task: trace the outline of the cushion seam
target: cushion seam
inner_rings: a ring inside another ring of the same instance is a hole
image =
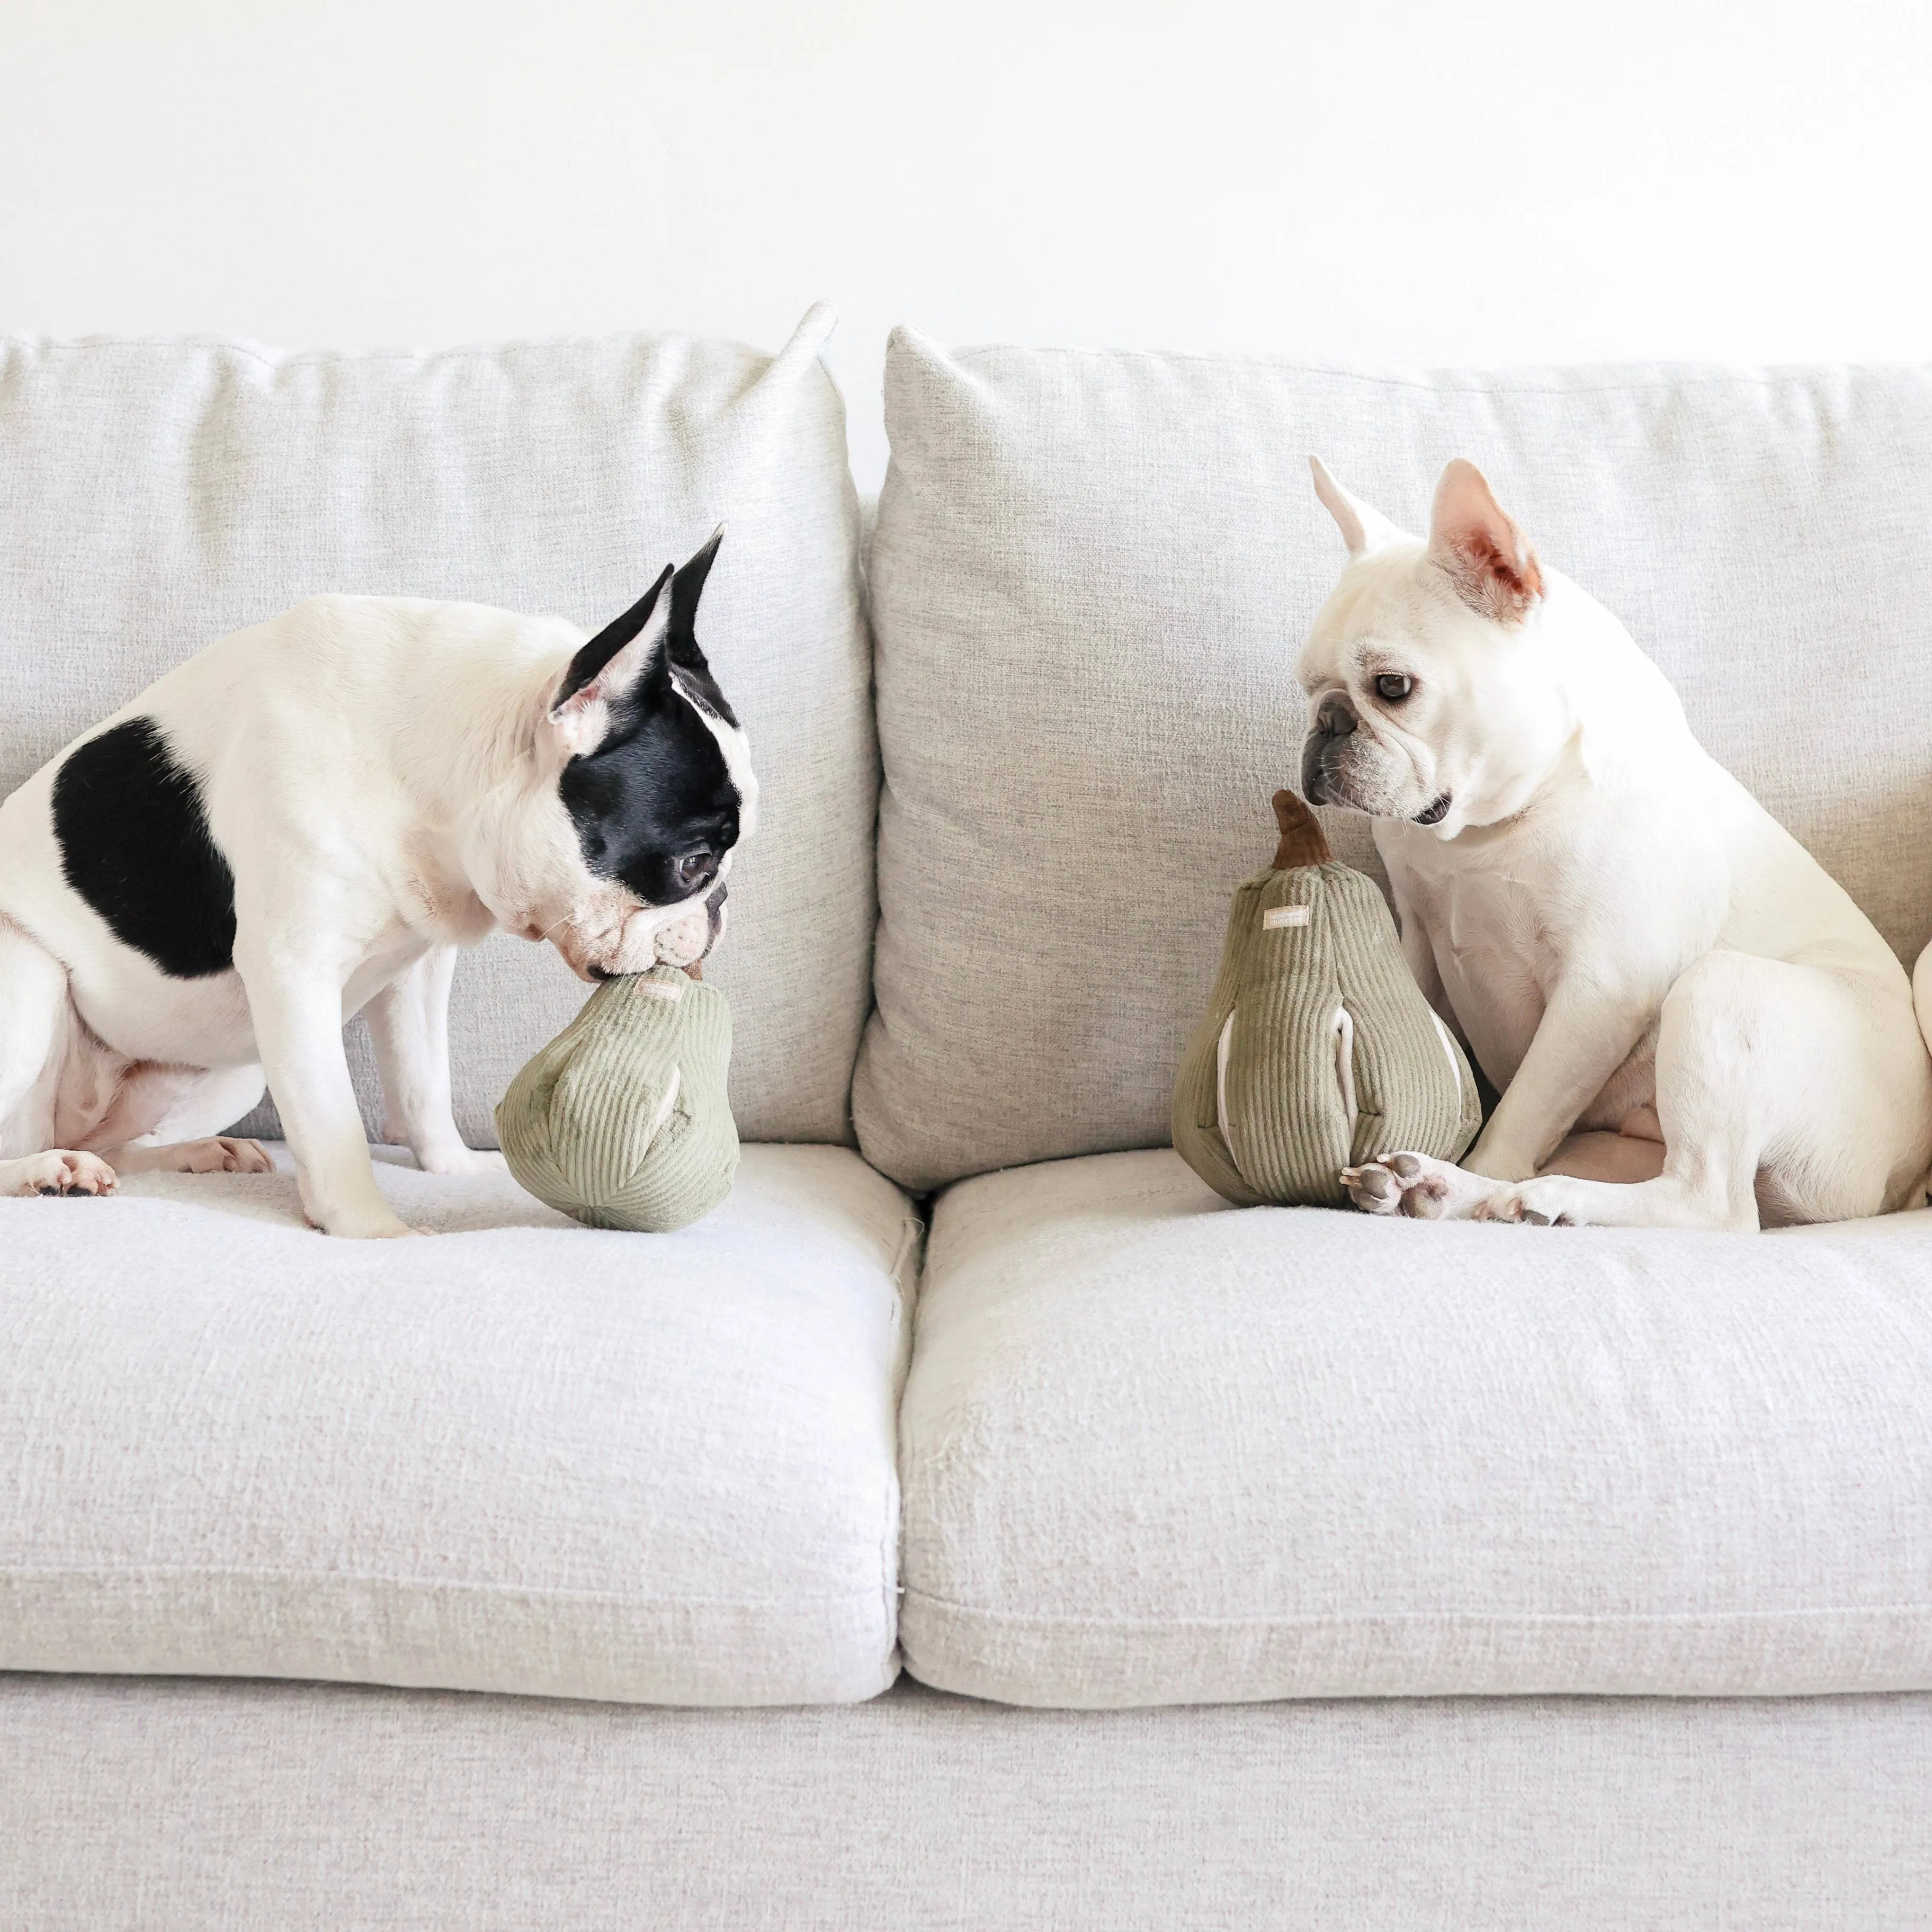
[[[876,1583],[830,1596],[747,1599],[682,1596],[661,1598],[555,1586],[468,1582],[401,1576],[381,1573],[292,1567],[285,1568],[182,1564],[84,1567],[58,1566],[0,1568],[0,1586],[29,1582],[138,1580],[158,1582],[194,1580],[372,1585],[427,1593],[485,1597],[514,1597],[610,1604],[645,1609],[792,1610],[861,1605],[876,1607],[880,1595]]]
[[[1558,1612],[1453,1607],[1433,1610],[1258,1613],[1245,1617],[1189,1615],[1124,1618],[1061,1613],[1011,1611],[971,1606],[907,1586],[903,1594],[908,1606],[915,1600],[950,1613],[1015,1625],[1135,1632],[1156,1632],[1173,1628],[1234,1628],[1454,1621],[1467,1622],[1634,1626],[1716,1622],[1760,1622],[1780,1618],[1932,1616],[1932,1604],[1808,1606],[1767,1610],[1723,1610],[1650,1612]]]

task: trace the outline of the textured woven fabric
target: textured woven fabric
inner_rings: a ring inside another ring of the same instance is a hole
[[[1609,605],[1675,682],[1700,737],[1823,862],[1909,960],[1932,934],[1932,871],[1923,854],[1932,736],[1932,370],[1914,368],[1743,371],[1656,368],[1376,376],[1252,358],[983,348],[950,352],[902,330],[890,349],[885,397],[892,453],[872,555],[883,793],[876,1000],[854,1091],[862,1148],[884,1171],[921,1189],[992,1167],[1166,1142],[1174,1071],[1213,980],[1229,893],[1252,869],[1252,802],[1294,777],[1304,723],[1294,656],[1344,554],[1310,483],[1306,455],[1322,454],[1344,484],[1410,529],[1422,526],[1442,464],[1460,453],[1479,463],[1545,557]],[[1364,820],[1328,815],[1338,857],[1372,868]]]
[[[848,1084],[869,992],[876,758],[842,405],[815,354],[832,317],[817,310],[777,358],[723,343],[673,336],[569,340],[427,354],[289,354],[224,343],[0,341],[0,794],[202,644],[320,591],[417,595],[560,614],[595,629],[631,605],[665,562],[687,555],[724,519],[726,542],[706,587],[700,628],[710,660],[747,728],[763,788],[760,829],[733,866],[731,933],[713,964],[737,1021],[735,1109],[748,1138],[849,1140]],[[499,935],[462,959],[451,1023],[458,1121],[472,1144],[493,1144],[491,1110],[515,1070],[574,1013],[583,992],[553,949]],[[372,1065],[358,1023],[353,1058],[371,1132],[383,1126]]]
[[[518,1183],[546,1204],[597,1228],[664,1232],[686,1226],[716,1207],[729,1192],[740,1152],[725,1093],[731,1042],[730,1010],[722,994],[668,965],[608,982],[592,993],[577,1018],[519,1072],[495,1112],[500,1144]]]
[[[1913,1697],[1704,1702],[1661,1700],[1376,1702],[1100,1714],[1015,1711],[901,1688],[860,1707],[762,1713],[644,1710],[323,1686],[0,1678],[0,1922],[40,1932],[437,1932],[494,1926],[668,1932],[1399,1932],[1876,1931],[1932,1924],[1932,1699]]]
[[[1024,1703],[1088,1707],[1296,1696],[1562,1692],[1745,1695],[1932,1688],[1932,1213],[1757,1236],[1418,1222],[1316,1209],[1227,1208],[1168,1150],[1089,1158],[962,1183],[938,1203],[900,1429],[904,1520],[901,1641],[909,1671],[940,1688]]]
[[[1346,1205],[1342,1168],[1400,1148],[1454,1160],[1468,1146],[1481,1120],[1475,1079],[1457,1042],[1432,1013],[1405,962],[1390,912],[1373,881],[1334,861],[1258,874],[1236,891],[1215,992],[1184,1054],[1175,1088],[1171,1130],[1176,1149],[1217,1192],[1240,1205]]]
[[[522,1195],[506,1174],[454,1180],[380,1163],[378,1180],[400,1215],[436,1238],[366,1243],[328,1240],[303,1228],[292,1174],[130,1178],[116,1198],[0,1201],[0,1668],[303,1676],[694,1704],[784,1703],[868,1697],[892,1679],[896,1527],[894,1420],[915,1226],[898,1192],[844,1149],[749,1148],[730,1201],[694,1228],[651,1238],[582,1228]]]

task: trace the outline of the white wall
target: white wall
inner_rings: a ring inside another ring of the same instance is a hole
[[[1932,357],[1932,8],[1901,1],[1500,1],[1467,14],[1423,0],[1331,0],[1300,5],[1157,0],[0,0],[0,328],[45,331],[223,331],[288,346],[430,344],[637,326],[722,332],[775,346],[812,298],[831,296],[845,317],[831,356],[848,394],[861,482],[875,485],[884,460],[875,391],[884,332],[907,318],[942,338],[1283,350],[1336,359],[1494,362],[1665,355],[1737,360]]]

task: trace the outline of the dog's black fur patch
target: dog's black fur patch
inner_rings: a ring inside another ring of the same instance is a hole
[[[199,786],[192,775],[175,759],[154,720],[142,716],[126,722],[82,743],[70,753],[55,776],[52,798],[54,826],[67,883],[104,919],[121,943],[142,953],[170,976],[185,980],[208,976],[232,968],[236,932],[233,873],[211,835]]]
[[[560,778],[560,794],[574,822],[586,866],[598,875],[618,880],[647,905],[674,905],[692,897],[715,881],[720,862],[739,838],[740,803],[722,750],[697,707],[700,704],[734,728],[736,722],[695,641],[694,612],[718,542],[716,537],[670,578],[671,606],[668,626],[640,676],[611,710],[611,730],[593,752],[571,759]],[[665,580],[662,577],[645,598],[578,653],[558,693],[560,703],[590,680],[648,621]]]

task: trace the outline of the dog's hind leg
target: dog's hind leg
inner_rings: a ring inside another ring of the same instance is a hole
[[[231,1172],[265,1173],[274,1172],[274,1163],[265,1149],[254,1140],[221,1136],[164,1143],[128,1142],[107,1150],[116,1172],[125,1174],[151,1172],[188,1173]]]
[[[364,1012],[385,1093],[386,1139],[409,1147],[423,1171],[446,1175],[502,1170],[502,1156],[470,1149],[463,1141],[453,1117],[448,1032],[448,1008],[456,950],[446,946],[428,951],[371,999]]]
[[[197,1072],[171,1096],[164,1112],[155,1121],[147,1137],[161,1144],[182,1144],[220,1135],[254,1109],[266,1094],[265,1076],[260,1065],[249,1065]]]
[[[216,1070],[144,1066],[129,1070],[109,1119],[88,1138],[99,1146],[106,1136],[140,1127],[136,1136],[102,1149],[118,1172],[272,1172],[274,1162],[257,1142],[220,1132],[252,1109],[262,1096],[265,1078],[258,1065]]]
[[[1496,1214],[1492,1204],[1514,1196],[1516,1189],[1450,1163],[1410,1151],[1386,1155],[1381,1160],[1344,1170],[1340,1178],[1357,1206],[1372,1214],[1430,1220],[1536,1219],[1538,1210],[1512,1215]],[[1620,1132],[1588,1131],[1568,1136],[1542,1168],[1542,1174],[1570,1176],[1582,1180],[1627,1186],[1656,1179],[1663,1172],[1666,1150],[1660,1139]]]
[[[94,1153],[51,1147],[58,1089],[76,1025],[64,968],[23,931],[0,916],[0,1196],[112,1192],[116,1179],[112,1166]]]
[[[1630,1185],[1550,1174],[1499,1190],[1478,1212],[1479,1217],[1612,1226],[1756,1229],[1762,1199],[1779,1219],[1813,1222],[1852,1219],[1905,1204],[1932,1151],[1932,1070],[1902,983],[1895,991],[1872,978],[1720,950],[1697,960],[1676,982],[1664,1004],[1656,1055],[1657,1111],[1666,1144],[1661,1173]]]

